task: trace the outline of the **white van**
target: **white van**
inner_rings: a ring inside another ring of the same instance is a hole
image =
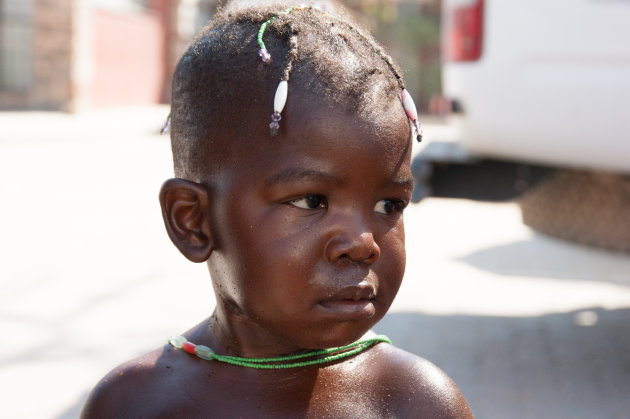
[[[462,146],[474,154],[508,158],[518,160],[584,168],[601,169],[630,173],[630,0],[443,0],[444,32],[443,92],[446,97],[455,101],[462,111],[453,115],[452,122],[460,128]]]
[[[443,94],[453,110],[448,120],[457,130],[457,145],[473,158],[503,160],[568,169],[559,174],[564,179],[552,186],[542,184],[545,199],[564,205],[564,213],[557,215],[565,225],[560,230],[575,229],[576,222],[566,210],[575,213],[588,204],[586,190],[582,195],[582,202],[567,203],[562,190],[585,187],[585,175],[598,196],[607,188],[607,194],[616,195],[610,230],[599,235],[619,234],[623,245],[611,245],[574,234],[568,235],[530,220],[529,224],[557,235],[630,251],[630,144],[630,0],[443,0]],[[540,208],[541,193],[535,198],[537,218],[552,218],[560,209],[547,202],[548,209]],[[534,206],[523,197],[523,211],[526,224]],[[576,174],[582,186],[569,187]],[[609,204],[597,202],[601,208]]]

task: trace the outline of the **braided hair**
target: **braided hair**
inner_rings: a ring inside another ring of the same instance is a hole
[[[207,176],[217,172],[223,164],[229,164],[230,148],[225,142],[251,141],[252,132],[268,127],[269,117],[252,119],[251,115],[259,115],[261,108],[269,116],[273,109],[273,94],[280,80],[291,80],[291,94],[314,94],[326,103],[362,117],[377,121],[390,110],[383,108],[385,103],[391,103],[405,87],[400,71],[380,45],[339,9],[328,4],[321,9],[308,5],[290,13],[279,13],[291,5],[286,2],[263,3],[258,1],[254,7],[226,6],[196,38],[180,60],[176,68],[173,80],[171,120],[171,142],[176,176],[200,182]],[[266,63],[257,55],[259,29],[265,22],[264,43],[273,58]],[[233,123],[234,115],[240,115],[242,123]]]

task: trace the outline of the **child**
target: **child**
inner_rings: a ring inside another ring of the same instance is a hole
[[[193,262],[207,262],[216,297],[216,309],[210,317],[161,348],[115,369],[96,386],[84,408],[83,417],[357,417],[464,418],[472,416],[464,399],[452,380],[429,362],[397,348],[368,330],[386,314],[400,286],[406,264],[402,212],[410,200],[413,185],[410,169],[411,139],[420,134],[415,109],[396,67],[375,41],[347,20],[314,7],[277,5],[222,11],[183,56],[174,72],[171,135],[176,178],[166,181],[159,195],[167,232],[178,250]]]

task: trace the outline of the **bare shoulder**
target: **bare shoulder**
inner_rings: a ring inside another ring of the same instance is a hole
[[[168,356],[168,351],[166,347],[149,353],[127,362],[117,367],[107,374],[94,388],[90,394],[82,410],[81,418],[90,419],[94,418],[129,417],[143,417],[152,416],[153,412],[166,402],[161,396],[168,393],[167,389],[171,380],[169,370],[171,366],[163,365],[163,358]]]
[[[429,361],[394,346],[381,344],[375,347],[373,364],[378,375],[377,379],[381,384],[379,388],[390,393],[393,397],[392,404],[396,406],[397,417],[456,418],[460,419],[473,417],[468,404],[456,384],[440,369]]]

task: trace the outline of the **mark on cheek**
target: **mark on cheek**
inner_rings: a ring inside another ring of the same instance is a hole
[[[313,270],[312,274],[308,279],[308,284],[310,285],[317,286],[326,285],[327,282],[325,276],[321,274],[321,269],[317,268]]]

